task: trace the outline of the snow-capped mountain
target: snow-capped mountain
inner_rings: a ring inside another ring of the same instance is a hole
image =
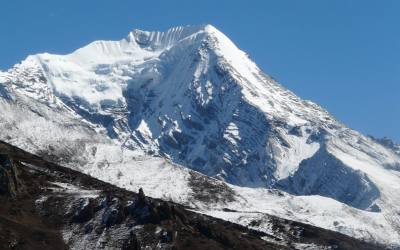
[[[170,198],[179,202],[189,202],[195,196],[193,187],[185,187],[190,170],[164,171],[172,164],[180,165],[208,176],[228,183],[236,199],[224,202],[224,206],[243,211],[276,212],[280,216],[293,218],[351,235],[393,244],[400,241],[400,155],[397,151],[346,127],[318,105],[301,99],[266,75],[240,50],[223,34],[211,25],[191,27],[177,27],[164,32],[133,31],[122,41],[96,41],[67,55],[40,54],[31,56],[8,71],[0,73],[0,138],[26,150],[51,157],[58,162],[127,188],[134,188],[139,182],[154,188],[149,194],[163,198],[173,191],[154,187],[163,182],[175,180],[180,194]],[[198,199],[193,203],[218,216],[228,216],[210,209],[214,206]],[[237,213],[233,220],[240,222],[247,216]],[[267,207],[273,205],[279,207],[274,211]],[[268,193],[270,189],[284,191]],[[263,198],[272,201],[262,203]],[[222,208],[220,203],[213,208]],[[209,178],[209,182],[220,182]]]

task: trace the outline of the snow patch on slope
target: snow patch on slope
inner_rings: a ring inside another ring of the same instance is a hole
[[[386,223],[384,214],[359,210],[343,204],[332,199],[316,195],[308,196],[294,196],[278,190],[259,188],[247,188],[230,185],[226,187],[234,194],[233,199],[227,204],[226,200],[219,202],[193,199],[194,195],[190,181],[192,173],[202,179],[201,174],[173,164],[161,158],[152,158],[148,156],[143,156],[117,163],[112,163],[105,169],[90,168],[87,173],[93,176],[112,183],[129,190],[134,191],[141,187],[150,197],[165,199],[191,206],[195,211],[250,227],[254,220],[260,225],[254,228],[268,233],[268,215],[272,215],[309,224],[336,231],[355,237],[367,240],[383,242],[389,244],[397,244],[400,238],[390,224]],[[223,183],[217,180],[204,176],[204,188],[212,183]]]

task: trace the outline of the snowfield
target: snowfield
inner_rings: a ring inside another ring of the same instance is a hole
[[[204,213],[268,231],[268,221],[264,215],[268,214],[299,221],[340,232],[352,236],[399,247],[400,237],[400,146],[365,136],[343,125],[317,104],[301,99],[263,73],[253,61],[221,32],[211,25],[172,28],[165,32],[132,31],[126,38],[119,41],[96,41],[67,55],[38,54],[29,57],[6,72],[0,72],[0,139],[59,163],[133,191],[142,186],[150,196],[171,200],[184,204]]]
[[[90,168],[86,173],[105,181],[113,183],[128,190],[134,191],[142,187],[149,196],[175,202],[189,206],[195,211],[254,228],[268,233],[268,215],[272,215],[309,224],[336,231],[355,237],[393,244],[397,244],[399,235],[386,220],[384,213],[370,212],[354,208],[333,199],[316,195],[302,196],[294,196],[276,189],[238,187],[203,175],[181,166],[175,165],[164,159],[151,157],[144,155],[131,160],[111,164],[105,169]],[[208,199],[204,200],[197,198],[199,185]],[[206,189],[215,186],[219,187],[208,193]],[[251,226],[255,220],[259,226]],[[231,195],[229,199],[225,199],[227,194]],[[199,183],[193,179],[202,179]]]

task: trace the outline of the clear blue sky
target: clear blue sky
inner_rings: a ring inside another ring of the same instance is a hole
[[[284,85],[302,97],[316,102],[326,108],[345,124],[364,133],[379,136],[388,136],[400,143],[400,1],[394,0],[278,0],[243,1],[235,0],[167,0],[140,1],[128,0],[37,0],[5,0],[0,2],[0,69],[4,70],[31,54],[40,52],[67,53],[92,41],[102,39],[118,40],[126,36],[131,29],[162,30],[178,25],[211,23],[226,34],[242,49],[249,53],[261,68]]]

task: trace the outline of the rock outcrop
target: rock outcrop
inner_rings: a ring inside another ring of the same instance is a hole
[[[6,196],[14,198],[17,194],[21,186],[19,182],[18,176],[18,172],[15,165],[14,164],[12,159],[6,154],[0,154],[0,195]]]

